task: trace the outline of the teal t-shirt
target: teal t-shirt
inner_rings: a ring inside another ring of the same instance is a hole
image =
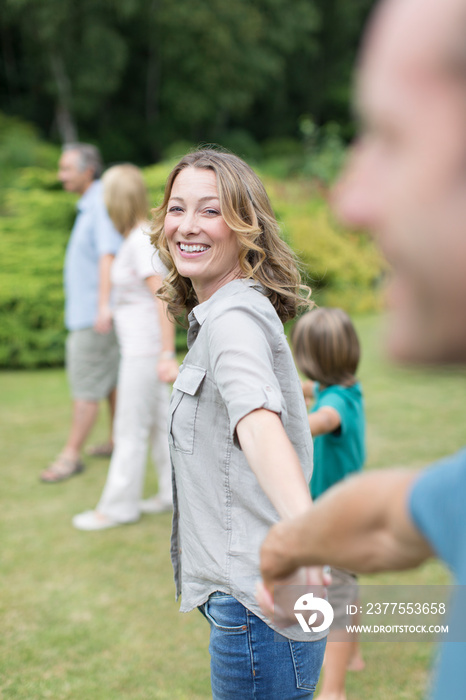
[[[317,382],[314,386],[315,403],[312,408],[311,413],[316,411],[325,406],[332,407],[339,413],[341,420],[341,426],[332,433],[314,437],[314,467],[310,487],[312,498],[316,498],[333,485],[351,473],[361,470],[365,460],[365,420],[363,395],[360,382],[348,387],[337,385],[330,386],[321,390]]]

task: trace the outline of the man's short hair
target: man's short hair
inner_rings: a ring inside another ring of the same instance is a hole
[[[97,147],[91,144],[83,143],[68,143],[63,146],[63,152],[74,151],[78,152],[79,156],[78,167],[81,172],[89,168],[92,169],[94,179],[98,179],[101,175],[103,170],[103,163],[100,152]]]

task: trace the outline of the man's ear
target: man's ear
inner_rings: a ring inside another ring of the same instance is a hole
[[[96,178],[95,175],[95,171],[93,168],[89,167],[82,171],[82,172],[86,179],[89,183],[93,182]]]

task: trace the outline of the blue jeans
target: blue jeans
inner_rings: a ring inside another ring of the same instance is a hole
[[[312,700],[323,660],[326,639],[315,642],[298,642],[280,637],[266,624],[230,595],[216,592],[199,608],[210,624],[211,629],[209,650],[211,657],[211,680],[213,700]]]

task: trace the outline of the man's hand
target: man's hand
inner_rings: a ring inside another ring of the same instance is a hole
[[[265,587],[272,593],[275,583],[280,583],[285,579],[289,577],[296,572],[300,565],[293,555],[294,549],[291,539],[292,531],[289,520],[285,520],[277,523],[270,529],[261,547],[261,572]]]

